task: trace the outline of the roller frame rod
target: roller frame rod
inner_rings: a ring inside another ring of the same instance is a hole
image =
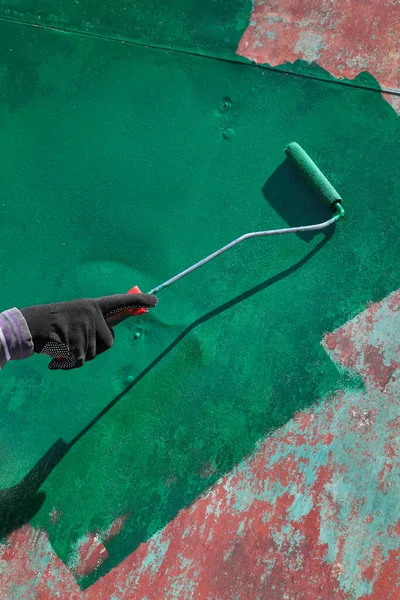
[[[156,294],[195,270],[214,259],[218,256],[247,239],[275,235],[323,230],[333,224],[344,216],[344,211],[340,203],[335,204],[336,214],[330,219],[324,222],[318,224],[271,230],[252,232],[247,233],[234,240],[176,275],[148,292],[150,294]]]

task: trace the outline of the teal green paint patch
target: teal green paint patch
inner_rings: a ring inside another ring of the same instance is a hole
[[[150,569],[153,574],[156,574],[158,570],[161,566],[164,558],[168,550],[170,544],[170,540],[162,541],[162,533],[160,533],[155,535],[151,541],[151,548],[142,562],[140,567],[141,571],[144,571]]]
[[[309,513],[313,506],[313,502],[312,498],[303,494],[296,494],[295,499],[288,517],[289,521],[298,521]]]
[[[1,373],[0,434],[3,446],[1,488],[16,485],[58,440],[78,440],[42,484],[45,502],[31,523],[46,530],[57,554],[66,563],[78,538],[104,528],[122,515],[130,514],[120,534],[106,544],[109,560],[80,584],[85,588],[154,534],[253,448],[257,441],[322,396],[349,382],[320,349],[320,340],[372,301],[383,297],[398,285],[397,223],[399,218],[397,153],[400,120],[378,94],[302,79],[298,80],[241,64],[231,64],[1,23],[2,44],[14,50],[2,53],[2,72],[7,81],[0,104],[2,219],[3,258],[1,308],[124,291],[137,284],[145,291],[246,231],[285,226],[295,210],[305,222],[314,222],[321,204],[288,168],[285,179],[273,176],[285,160],[284,149],[292,139],[302,144],[343,195],[347,215],[330,237],[319,235],[307,240],[296,235],[246,243],[162,293],[158,308],[145,317],[118,326],[115,348],[78,372],[56,374],[48,371],[42,356],[10,365]],[[17,79],[25,60],[30,62],[30,75]],[[212,476],[203,478],[205,464],[216,467]],[[95,416],[114,400],[114,407],[97,420]],[[55,506],[61,516],[53,524],[49,516]],[[228,142],[221,134],[230,128],[236,133]],[[319,464],[327,457],[322,451],[314,455]],[[94,425],[80,435],[94,418]]]

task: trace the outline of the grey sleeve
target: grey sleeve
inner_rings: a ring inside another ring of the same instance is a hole
[[[34,354],[34,347],[30,331],[26,321],[21,312],[17,308],[13,308],[4,312],[0,313],[0,370],[9,360],[18,360],[26,358]]]

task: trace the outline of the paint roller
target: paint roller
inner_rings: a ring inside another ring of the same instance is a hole
[[[294,142],[289,144],[285,151],[288,158],[318,195],[332,210],[334,214],[329,220],[317,224],[280,229],[252,232],[247,233],[232,241],[224,246],[148,292],[150,294],[157,294],[163,289],[171,285],[182,278],[243,241],[252,238],[283,234],[322,230],[332,225],[344,216],[345,212],[342,206],[342,199],[340,195],[314,162],[299,144]],[[145,308],[134,309],[129,308],[116,314],[106,316],[107,322],[111,328],[131,316],[137,316],[149,311]],[[128,294],[140,293],[140,289],[136,286],[129,290]]]

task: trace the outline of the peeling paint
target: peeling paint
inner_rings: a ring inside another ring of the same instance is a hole
[[[10,536],[1,550],[0,590],[8,596],[99,599],[189,597],[234,597],[344,598],[369,593],[390,597],[397,558],[398,468],[396,372],[397,350],[388,334],[397,328],[395,311],[386,304],[375,305],[347,330],[333,332],[329,349],[337,370],[318,344],[325,330],[331,331],[374,299],[384,297],[397,283],[397,161],[398,119],[377,94],[278,74],[274,71],[125,44],[2,22],[3,68],[2,138],[4,191],[3,222],[21,223],[21,245],[15,246],[15,228],[4,227],[5,244],[11,251],[4,262],[3,303],[21,302],[125,289],[125,281],[157,282],[190,259],[205,255],[213,244],[251,227],[280,226],[283,221],[311,222],[318,213],[282,161],[284,144],[294,138],[303,143],[348,199],[348,216],[330,239],[318,236],[308,244],[298,237],[275,238],[271,244],[249,244],[171,290],[153,320],[144,322],[138,340],[130,322],[121,327],[114,350],[55,388],[37,356],[2,373],[1,449],[5,464],[0,508],[14,528],[21,524],[5,500],[24,504],[32,483],[45,501],[28,526]],[[343,389],[305,412],[317,398],[353,379],[347,371],[364,376],[364,390]],[[326,42],[305,36],[302,52],[317,51],[323,57]],[[59,435],[64,441],[55,468],[47,452]],[[269,38],[284,20],[278,16],[270,18]],[[265,435],[284,424],[301,408],[303,412],[265,441]],[[46,244],[37,244],[37,227],[47,231]],[[138,382],[119,398],[118,393],[138,374]],[[21,289],[20,264],[30,264]],[[254,456],[242,461],[261,438]],[[117,216],[111,197],[121,201]],[[39,458],[40,469],[28,471]],[[363,54],[354,55],[359,67]],[[215,490],[205,491],[217,479]]]
[[[75,576],[78,578],[86,576],[98,568],[102,563],[106,561],[109,555],[98,534],[90,533],[80,539],[79,539],[68,563]]]
[[[74,574],[78,578],[85,577],[94,571],[107,560],[109,556],[105,543],[111,541],[122,530],[128,515],[117,518],[105,532],[98,532],[94,533],[90,532],[78,540],[72,551],[68,564]]]
[[[316,62],[335,77],[353,79],[360,73],[366,71],[373,75],[382,87],[400,91],[400,29],[399,4],[391,0],[382,0],[367,3],[363,0],[291,0],[267,0],[263,1],[255,0],[250,22],[238,46],[237,54],[259,63],[267,63],[273,66],[303,60],[309,62]],[[400,97],[395,95],[383,94],[384,98],[400,113]]]
[[[297,416],[260,445],[255,453],[240,464],[191,507],[180,512],[176,519],[85,592],[78,590],[72,574],[55,555],[48,543],[46,534],[27,525],[10,535],[0,551],[0,584],[5,593],[10,593],[17,581],[22,588],[33,590],[32,579],[40,569],[47,574],[46,584],[56,596],[33,594],[30,598],[61,598],[67,600],[119,600],[135,596],[151,600],[196,598],[203,599],[262,598],[300,600],[334,599],[343,600],[397,600],[400,594],[400,460],[400,443],[398,433],[400,418],[400,375],[398,364],[400,353],[400,294],[400,290],[379,303],[373,304],[349,323],[324,338],[323,345],[341,367],[355,369],[364,377],[364,392],[343,391]],[[382,363],[390,366],[391,372],[383,388]],[[121,521],[108,528],[110,532],[121,528]]]
[[[44,531],[36,530],[29,525],[25,525],[10,535],[5,543],[0,545],[0,586],[2,597],[6,600],[25,598],[45,600],[51,600],[58,598],[65,600],[82,600],[82,593],[72,573],[57,556],[49,543],[47,535]]]

